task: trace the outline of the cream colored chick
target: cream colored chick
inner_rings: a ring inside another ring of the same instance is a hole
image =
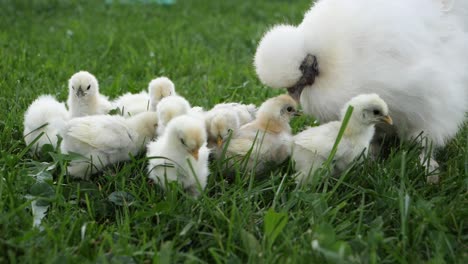
[[[150,82],[148,87],[150,100],[151,100],[150,107],[151,111],[156,111],[158,103],[164,98],[168,96],[177,95],[175,91],[175,86],[174,84],[169,78],[165,77],[161,77],[154,79]]]
[[[109,102],[107,97],[100,94],[99,91],[99,87],[97,79],[91,74],[85,71],[81,71],[74,74],[69,81],[69,94],[67,104],[72,118],[90,115],[107,114],[112,108],[112,104]]]
[[[228,109],[222,108],[217,109],[213,109],[209,111],[205,114],[205,121],[206,129],[208,133],[208,146],[212,151],[217,159],[220,157],[222,153],[224,143],[232,132],[238,130],[240,126],[238,115],[234,112]]]
[[[142,91],[142,92],[135,94],[130,93],[126,93],[122,95],[112,102],[114,108],[119,108],[122,113],[122,115],[127,117],[132,116],[141,112],[150,111],[151,105],[150,101],[150,97],[146,91]]]
[[[87,178],[92,174],[102,170],[105,166],[130,159],[130,155],[136,155],[143,150],[148,142],[155,137],[157,122],[157,114],[154,112],[144,112],[128,118],[114,115],[99,115],[76,118],[70,120],[61,132],[63,139],[61,146],[62,153],[77,153],[83,156],[83,160],[72,160],[67,169],[70,176],[78,178]]]
[[[246,168],[251,169],[255,168],[255,172],[262,172],[265,168],[266,163],[272,162],[278,164],[284,161],[290,155],[291,151],[292,137],[289,122],[292,117],[297,114],[297,103],[288,95],[280,95],[269,99],[261,105],[256,115],[256,119],[249,123],[243,126],[238,130],[234,132],[227,148],[226,156],[235,158],[230,160],[231,166],[233,161],[245,156],[251,151]]]
[[[169,96],[162,99],[159,103],[157,107],[157,111],[159,123],[157,133],[160,137],[163,133],[170,120],[178,116],[186,114],[190,112],[191,108],[190,103],[184,98],[180,96]]]
[[[340,171],[345,169],[349,164],[363,153],[366,154],[375,131],[374,125],[380,122],[392,124],[387,105],[377,94],[364,94],[352,98],[342,109],[340,121],[333,121],[317,127],[311,127],[304,131],[294,136],[293,151],[292,157],[295,162],[295,167],[299,174],[296,179],[298,184],[304,184],[311,181],[315,171],[322,166],[329,156],[335,143],[339,131],[342,124],[342,120],[349,106],[354,108],[349,122],[338,146],[337,152],[333,158],[335,164],[335,168]]]
[[[59,102],[52,95],[42,95],[35,100],[28,108],[24,116],[24,138],[26,145],[31,144],[36,138],[40,137],[36,143],[32,146],[32,150],[36,151],[46,144],[51,144],[54,148],[57,147],[58,137],[59,131],[64,127],[65,123],[69,120],[70,116],[64,104]],[[43,133],[41,137],[41,133]]]
[[[248,123],[255,119],[256,114],[257,110],[256,106],[253,104],[245,105],[247,104],[235,103],[222,103],[214,106],[212,110],[222,109],[226,109],[232,111],[237,114],[240,124],[241,125],[247,124]]]
[[[148,166],[149,178],[164,188],[167,182],[178,181],[192,196],[198,196],[206,186],[209,173],[208,163],[209,151],[206,145],[207,137],[203,121],[195,117],[188,115],[184,115],[175,118],[169,122],[165,132],[156,142],[151,142],[148,146],[147,155],[150,159]]]

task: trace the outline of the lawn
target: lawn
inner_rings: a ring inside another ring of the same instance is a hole
[[[437,155],[442,167],[442,179],[439,185],[426,185],[426,172],[419,162],[419,142],[405,143],[387,159],[375,161],[368,159],[355,163],[337,178],[325,175],[311,186],[298,189],[290,176],[293,172],[289,163],[279,167],[261,179],[255,179],[248,173],[239,172],[232,182],[228,182],[216,163],[211,165],[211,173],[206,191],[199,199],[190,198],[175,184],[166,192],[148,183],[145,156],[134,157],[131,162],[119,164],[86,182],[69,179],[64,172],[66,157],[53,152],[41,160],[26,151],[22,136],[24,111],[39,94],[50,93],[66,101],[68,80],[75,71],[88,70],[98,78],[101,92],[111,97],[130,91],[135,92],[145,89],[151,79],[163,75],[170,77],[176,85],[176,90],[193,104],[208,108],[222,101],[237,101],[259,104],[266,99],[282,92],[264,87],[256,77],[252,62],[256,46],[264,31],[274,23],[299,23],[310,4],[310,0],[292,1],[178,0],[175,5],[137,4],[117,4],[113,1],[76,1],[54,0],[20,1],[0,1],[0,174],[0,263],[174,263],[179,262],[250,263],[468,263],[468,129],[466,125],[455,139]],[[32,199],[39,205],[48,207],[45,218],[34,228]],[[302,117],[292,122],[295,131],[313,123],[313,117]]]

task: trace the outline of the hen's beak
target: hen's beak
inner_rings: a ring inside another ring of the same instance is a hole
[[[390,125],[393,125],[393,121],[391,117],[388,115],[381,117],[381,122],[382,120],[385,124],[386,123]]]
[[[199,154],[199,149],[194,149],[196,150],[192,150],[190,154],[196,159],[194,160],[198,160]]]
[[[287,88],[289,95],[295,100],[299,102],[302,91],[307,86],[313,85],[315,81],[315,77],[319,75],[318,62],[316,56],[309,54],[304,58],[299,68],[302,74],[301,78],[298,81],[294,86]]]
[[[218,148],[221,148],[223,143],[223,138],[220,136],[218,136],[217,139],[217,144]]]

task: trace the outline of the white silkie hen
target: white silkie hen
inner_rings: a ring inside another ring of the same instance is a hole
[[[184,98],[180,96],[169,96],[164,98],[158,103],[156,112],[157,112],[159,121],[158,126],[157,135],[161,136],[169,122],[175,117],[183,115],[188,114],[191,109],[190,103]]]
[[[69,94],[67,104],[72,118],[91,115],[107,114],[112,108],[112,104],[109,102],[107,97],[100,94],[98,82],[95,76],[85,71],[81,71],[73,74],[69,81]]]
[[[175,91],[175,86],[174,84],[169,78],[165,77],[159,77],[157,78],[152,80],[149,84],[148,91],[149,89],[149,95],[151,99],[151,111],[156,111],[158,103],[164,98],[170,96],[177,95]]]
[[[208,163],[209,151],[206,146],[207,138],[205,127],[203,121],[198,118],[188,115],[184,115],[175,118],[169,122],[165,133],[154,142],[148,144],[147,155],[150,159],[148,166],[149,178],[164,188],[166,188],[166,182],[178,181],[192,196],[198,196],[206,186],[209,173]]]
[[[316,170],[320,168],[328,159],[337,138],[344,117],[349,106],[353,106],[353,111],[340,142],[337,148],[337,152],[333,158],[335,166],[338,171],[344,170],[349,164],[363,153],[366,154],[375,131],[374,125],[380,122],[392,124],[387,104],[376,94],[363,94],[353,98],[342,108],[341,113],[340,121],[334,121],[315,127],[311,127],[294,136],[292,158],[295,162],[295,168],[299,173],[296,179],[299,184],[304,184],[311,181]]]
[[[229,163],[232,165],[234,161],[241,159],[249,155],[246,166],[248,170],[254,169],[255,172],[259,173],[263,172],[267,163],[271,163],[278,164],[284,161],[291,153],[291,147],[292,141],[291,128],[289,124],[290,119],[297,114],[297,103],[288,95],[284,94],[276,97],[270,98],[261,105],[256,114],[256,119],[251,122],[240,127],[232,136],[227,147],[226,156],[230,158]]]
[[[338,120],[341,107],[354,96],[365,93],[377,93],[385,100],[392,112],[392,116],[399,136],[406,140],[416,137],[422,132],[430,139],[435,147],[445,145],[447,141],[454,137],[465,118],[465,114],[468,109],[468,35],[463,30],[461,23],[442,9],[439,0],[353,0],[326,0],[316,2],[307,13],[299,26],[281,25],[276,26],[266,33],[258,46],[254,62],[258,76],[263,83],[275,88],[288,88],[289,93],[297,100],[301,102],[304,112],[313,115],[322,122]]]
[[[43,145],[50,144],[55,148],[57,147],[58,140],[57,136],[68,120],[69,120],[70,116],[64,104],[57,101],[56,98],[50,95],[42,95],[32,102],[25,113],[24,118],[24,139],[27,145],[31,144],[33,141],[43,133],[36,143],[30,148],[34,151],[40,149]]]
[[[62,153],[77,153],[83,156],[84,160],[72,160],[67,169],[69,175],[78,178],[87,178],[92,174],[102,170],[105,166],[130,159],[130,155],[136,155],[144,149],[147,143],[155,137],[157,125],[157,114],[154,112],[144,112],[128,118],[115,115],[100,115],[88,116],[71,119],[64,128],[61,133],[63,140],[61,147]]]
[[[243,125],[250,122],[255,119],[256,114],[257,110],[256,106],[253,104],[245,105],[247,104],[235,103],[221,103],[216,105],[215,105],[212,110],[225,109],[226,109],[235,113],[238,117],[241,126],[242,125]]]
[[[216,158],[220,157],[222,153],[223,147],[224,142],[229,138],[230,134],[240,128],[240,124],[238,116],[236,113],[228,109],[221,108],[219,109],[213,109],[205,113],[205,121],[206,129],[208,133],[208,146],[212,151]]]

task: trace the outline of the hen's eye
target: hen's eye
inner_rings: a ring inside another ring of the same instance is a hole
[[[292,112],[293,111],[293,107],[289,106],[289,108],[288,106],[286,110],[289,112]]]
[[[376,109],[374,109],[373,112],[374,115],[380,115],[381,113],[381,111]]]
[[[92,85],[88,85],[87,90],[90,90],[91,86]]]

